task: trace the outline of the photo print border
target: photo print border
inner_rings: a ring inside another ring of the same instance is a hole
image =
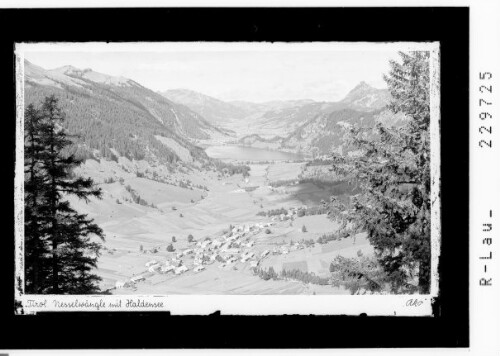
[[[15,125],[14,42],[105,41],[117,42],[130,41],[363,41],[373,42],[426,41],[439,42],[441,54],[441,165],[442,240],[439,272],[440,292],[433,305],[433,317],[270,316],[169,316],[169,312],[133,313],[124,312],[108,313],[40,313],[35,316],[14,316],[14,263],[7,263],[2,270],[2,283],[12,289],[10,294],[4,290],[2,314],[12,325],[11,331],[30,327],[39,331],[36,335],[22,338],[10,331],[4,348],[57,348],[106,347],[110,348],[155,347],[374,347],[456,346],[463,347],[468,345],[468,82],[468,8],[267,8],[259,9],[88,9],[0,10],[1,27],[6,36],[1,39],[1,65],[2,91],[11,104],[7,125],[11,140],[4,140],[5,152],[14,152]],[[97,335],[110,335],[102,338],[82,340],[70,337],[70,330],[59,330],[57,341],[49,338],[49,331],[41,325],[63,325],[70,322],[75,327],[71,331],[81,334],[93,324]],[[290,336],[294,326],[300,325],[305,337],[281,339],[277,337],[247,338],[257,323],[261,335],[274,335],[273,330],[279,330]],[[13,261],[14,242],[6,238],[2,247],[3,262]],[[191,325],[213,331],[197,337],[181,333]],[[123,335],[127,331],[138,336],[134,338],[116,340],[110,334]],[[114,26],[107,26],[105,20],[114,17],[122,20]],[[83,28],[71,25],[82,23],[91,18],[93,26]],[[124,26],[134,21],[142,26],[138,29]],[[445,25],[449,18],[454,18],[454,27]],[[132,331],[126,325],[145,325]],[[6,199],[6,205],[12,206],[13,198]],[[37,31],[19,25],[28,23]],[[170,336],[167,340],[161,336],[168,331]],[[332,328],[323,329],[325,324],[331,324]],[[241,327],[238,332],[233,325]]]

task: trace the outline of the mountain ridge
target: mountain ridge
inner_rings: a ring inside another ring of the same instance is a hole
[[[258,103],[244,100],[224,101],[190,89],[171,89],[161,93],[172,101],[185,105],[215,123],[222,125],[232,120],[250,119],[265,124],[270,124],[278,122],[285,122],[296,126],[302,124],[313,116],[331,111],[349,108],[367,112],[379,109],[385,106],[388,102],[390,95],[387,89],[378,89],[371,86],[363,80],[348,92],[344,98],[338,101],[324,102],[309,99],[277,100]]]
[[[28,61],[25,61],[25,104],[38,103],[46,96],[54,94],[60,99],[61,106],[68,113],[66,127],[70,132],[83,135],[79,147],[85,157],[92,158],[97,152],[100,156],[116,160],[116,153],[127,158],[162,160],[171,163],[181,161],[180,157],[186,157],[186,154],[179,154],[181,147],[188,150],[191,155],[187,161],[207,162],[208,158],[203,149],[196,146],[195,141],[202,139],[208,139],[213,135],[225,135],[222,131],[188,108],[174,103],[151,90],[127,78],[115,77],[89,70],[83,70],[70,66],[59,67],[54,70],[46,70]],[[156,137],[166,137],[172,140],[160,140]]]

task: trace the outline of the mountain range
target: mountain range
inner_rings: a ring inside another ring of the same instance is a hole
[[[189,89],[173,89],[159,93],[173,102],[185,105],[211,122],[224,125],[223,124],[229,120],[238,120],[257,115],[263,115],[268,112],[287,109],[296,107],[300,107],[315,102],[309,99],[299,100],[279,100],[260,103],[256,103],[247,101],[231,101],[227,102]]]
[[[397,121],[383,109],[391,98],[387,90],[374,88],[364,82],[359,83],[342,100],[335,102],[318,102],[311,99],[274,101],[259,103],[243,101],[224,101],[189,89],[175,89],[162,92],[155,92],[128,78],[111,76],[88,69],[80,69],[70,66],[47,70],[25,60],[25,104],[38,102],[47,95],[54,94],[60,98],[60,104],[67,113],[66,127],[70,132],[81,136],[76,149],[86,157],[102,157],[113,159],[122,156],[132,159],[144,159],[172,163],[180,161],[190,163],[196,162],[204,164],[210,160],[198,145],[202,142],[236,142],[242,145],[301,152],[310,152],[316,147],[320,154],[326,154],[340,145],[340,126],[346,123],[353,123],[363,126],[373,126],[377,120],[392,120],[392,124]]]
[[[256,115],[271,120],[280,118],[283,116],[293,116],[292,121],[308,112],[317,111],[331,111],[336,109],[349,108],[361,111],[371,111],[379,109],[386,105],[390,97],[389,92],[385,89],[380,89],[374,88],[362,81],[348,93],[345,98],[337,102],[317,102],[311,99],[271,101],[262,103],[256,103],[245,101],[232,101],[226,102],[218,99],[192,90],[184,89],[175,89],[164,91],[159,94],[174,102],[185,105],[208,120],[214,122],[223,122],[232,119],[241,119],[249,116],[256,117]]]
[[[78,149],[86,157],[100,156],[108,158],[123,156],[133,159],[149,159],[171,163],[182,160],[193,161],[200,160],[205,162],[208,158],[204,151],[194,143],[198,140],[208,139],[215,135],[227,135],[224,131],[211,124],[200,115],[183,105],[174,102],[130,79],[110,76],[87,69],[80,70],[70,65],[48,71],[25,60],[24,66],[25,82],[25,104],[38,103],[46,96],[54,94],[59,98],[61,107],[67,114],[67,119],[64,124],[70,133],[80,135]],[[184,155],[187,149],[189,156]]]
[[[374,88],[362,81],[347,94],[345,98],[338,102],[312,102],[302,105],[268,111],[254,119],[266,129],[272,129],[274,134],[267,136],[254,134],[245,136],[239,139],[238,144],[256,147],[291,151],[309,154],[314,151],[316,155],[326,155],[333,149],[342,149],[342,126],[353,124],[363,127],[374,127],[376,122],[382,122],[392,125],[397,125],[403,118],[399,115],[394,115],[385,108],[391,98],[387,90]]]

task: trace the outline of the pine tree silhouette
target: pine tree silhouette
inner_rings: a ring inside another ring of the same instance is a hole
[[[72,139],[62,127],[66,116],[58,105],[58,100],[54,95],[45,98],[39,110],[30,104],[26,110],[25,204],[26,274],[26,293],[85,294],[100,292],[97,283],[101,279],[91,272],[96,266],[101,246],[99,239],[104,239],[103,230],[84,214],[80,214],[71,207],[65,196],[72,195],[87,202],[91,197],[100,198],[102,194],[101,190],[95,186],[91,178],[74,177],[72,170],[83,162],[66,150],[72,144]]]

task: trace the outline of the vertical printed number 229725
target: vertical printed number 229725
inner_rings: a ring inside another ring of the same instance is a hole
[[[492,140],[490,135],[492,134],[492,128],[491,121],[487,120],[493,118],[493,117],[488,107],[492,105],[492,97],[493,87],[491,81],[492,77],[492,73],[488,72],[479,72],[480,85],[479,88],[480,95],[479,100],[479,118],[484,121],[479,128],[480,135],[482,135],[478,145],[482,148],[492,148]]]

